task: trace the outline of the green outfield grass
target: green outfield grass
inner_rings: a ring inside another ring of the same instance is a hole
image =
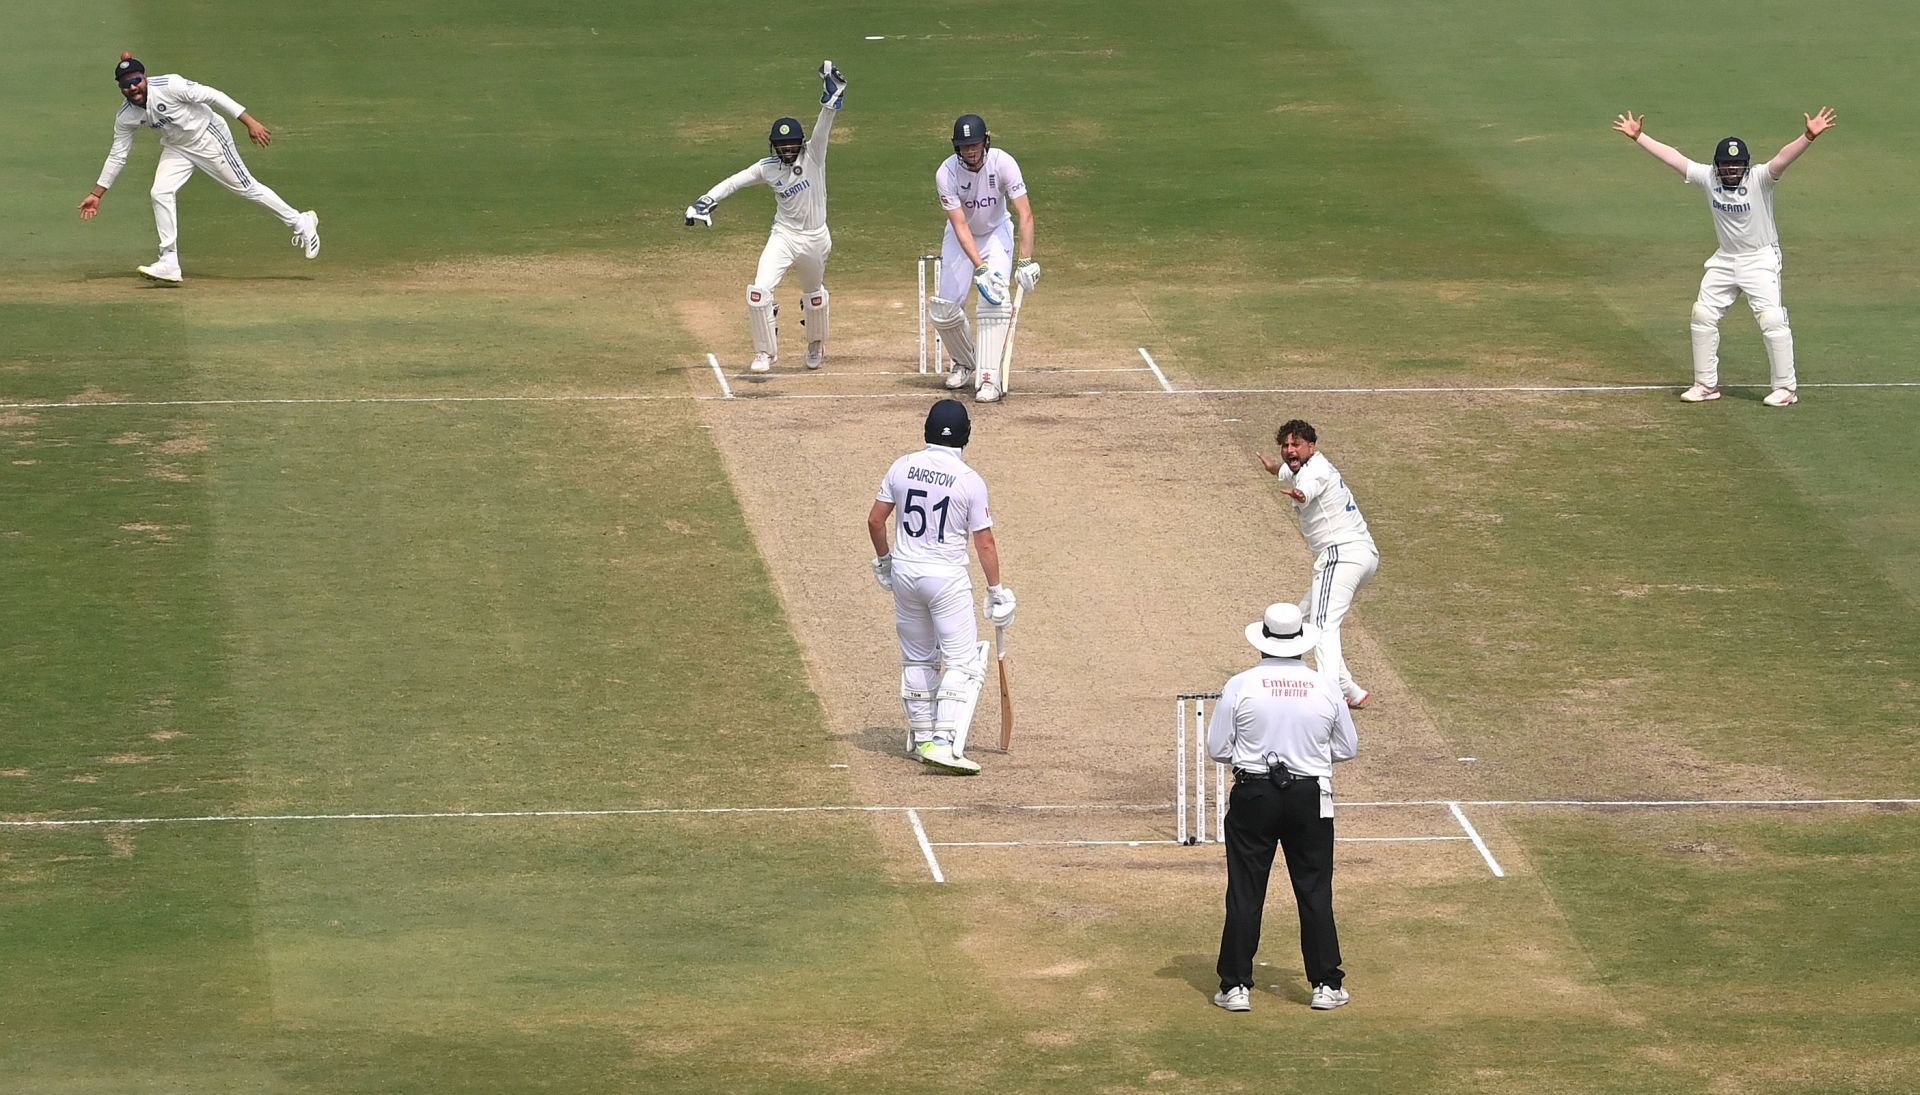
[[[773,116],[815,117],[817,59],[832,55],[854,80],[832,155],[835,293],[898,296],[939,224],[929,184],[955,113],[978,110],[1027,170],[1048,282],[1091,342],[1138,322],[1179,387],[1684,384],[1686,312],[1712,233],[1694,192],[1606,128],[1623,108],[1696,156],[1729,130],[1771,149],[1823,102],[1842,119],[1783,183],[1780,214],[1803,382],[1913,380],[1915,232],[1901,187],[1920,146],[1907,52],[1920,18],[1902,4],[1761,5],[1748,31],[1684,6],[1259,2],[835,6],[321,2],[296,8],[196,2],[19,11],[6,50],[18,93],[0,119],[0,404],[146,403],[0,412],[0,821],[857,804],[844,733],[825,716],[703,418],[705,338],[685,318],[711,286],[730,318],[770,216],[764,193],[730,199],[713,233],[681,227],[686,202],[760,154]],[[1430,857],[1356,851],[1341,899],[1357,1006],[1324,1017],[1264,988],[1244,1022],[1207,1007],[1219,891],[1208,863],[1140,859],[1125,885],[1081,859],[1048,871],[981,857],[936,889],[903,826],[853,813],[311,821],[0,830],[0,1091],[1587,1091],[1896,1092],[1916,1061],[1913,814],[1887,811],[1500,812],[1500,882],[1461,844]],[[1765,410],[1752,389],[1694,408],[1663,392],[1511,396],[1265,396],[1219,404],[1235,441],[1257,446],[1283,417],[1311,418],[1363,501],[1387,562],[1356,616],[1494,797],[1913,797],[1920,708],[1920,389],[1809,387],[1791,412]],[[181,198],[187,287],[152,291],[131,270],[151,256],[148,135],[95,223],[74,216],[108,146],[118,49],[229,90],[278,133],[248,164],[295,205],[322,210],[325,253],[305,263],[275,222],[200,179]],[[175,401],[616,395],[624,401],[191,405]],[[1762,383],[1760,341],[1738,305],[1725,325],[1726,379]],[[1290,913],[1276,894],[1264,954],[1286,978]]]

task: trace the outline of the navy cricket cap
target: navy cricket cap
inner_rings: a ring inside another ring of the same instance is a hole
[[[935,403],[927,416],[925,427],[925,439],[928,444],[964,449],[970,438],[970,423],[968,413],[964,404],[955,399],[945,398]]]
[[[1745,142],[1738,137],[1730,136],[1721,140],[1716,147],[1714,158],[1715,163],[1739,163],[1744,164],[1750,162],[1750,152]]]
[[[130,77],[136,75],[144,76],[146,71],[143,63],[129,53],[123,52],[120,59],[115,67],[115,81],[123,85],[128,82]]]

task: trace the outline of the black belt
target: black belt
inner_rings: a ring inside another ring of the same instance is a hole
[[[1277,773],[1266,771],[1254,771],[1242,769],[1236,767],[1233,771],[1235,785],[1247,782],[1271,782],[1280,787],[1284,788],[1298,782],[1314,782],[1317,786],[1317,777],[1292,772],[1283,768]]]

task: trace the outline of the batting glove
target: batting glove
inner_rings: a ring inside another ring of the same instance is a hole
[[[876,581],[884,591],[893,592],[894,584],[892,573],[892,562],[890,554],[875,557],[872,561],[872,567]]]
[[[843,104],[847,81],[843,73],[829,60],[824,60],[818,71],[824,85],[821,103],[839,109]]]
[[[1002,585],[989,586],[985,607],[985,612],[989,620],[996,628],[1002,629],[1011,628],[1014,619],[1016,604],[1013,592]]]
[[[1014,278],[1026,292],[1033,292],[1041,276],[1041,268],[1039,263],[1031,258],[1025,258],[1017,261],[1014,268]]]
[[[1007,300],[1007,286],[1005,277],[994,270],[986,263],[981,263],[974,271],[974,282],[982,298],[988,303],[996,306]]]
[[[698,222],[711,229],[713,225],[712,211],[716,204],[711,198],[702,197],[685,210],[685,225],[690,227]]]

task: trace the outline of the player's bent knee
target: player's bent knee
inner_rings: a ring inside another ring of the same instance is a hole
[[[936,325],[945,327],[958,325],[964,323],[966,319],[965,311],[960,304],[938,297],[931,297],[928,302],[929,316]]]
[[[1759,310],[1756,317],[1761,330],[1766,333],[1782,333],[1790,331],[1787,311],[1783,308],[1772,307]]]
[[[772,308],[774,300],[773,290],[750,284],[746,289],[746,299],[750,308]]]
[[[1724,313],[1724,309],[1715,309],[1697,301],[1692,305],[1690,314],[1691,322],[1695,325],[1711,328],[1717,326]]]

